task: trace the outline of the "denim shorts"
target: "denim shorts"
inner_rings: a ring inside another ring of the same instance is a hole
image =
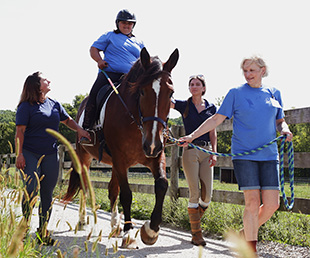
[[[279,161],[276,160],[266,161],[238,160],[233,160],[234,170],[235,175],[239,186],[239,190],[251,190],[255,189],[270,190],[280,190],[279,183]]]

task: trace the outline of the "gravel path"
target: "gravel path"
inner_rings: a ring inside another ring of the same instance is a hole
[[[55,231],[52,236],[60,242],[59,249],[63,252],[69,253],[68,257],[72,257],[72,247],[79,247],[80,254],[79,255],[80,258],[93,257],[118,257],[122,255],[127,258],[128,257],[140,258],[144,257],[151,258],[157,257],[162,258],[178,257],[195,258],[199,257],[199,247],[194,246],[190,243],[191,237],[190,232],[176,230],[165,227],[161,227],[160,235],[157,242],[152,246],[144,245],[140,239],[139,233],[137,238],[139,249],[131,250],[123,249],[119,247],[116,254],[113,250],[113,245],[121,246],[121,238],[114,238],[108,239],[111,230],[110,223],[110,213],[100,210],[97,211],[98,221],[94,226],[93,214],[87,209],[87,216],[89,216],[89,225],[82,231],[78,231],[75,235],[74,228],[78,221],[78,205],[74,204],[68,205],[64,211],[62,204],[56,203],[53,207],[52,215],[47,229]],[[202,257],[219,258],[228,258],[233,256],[229,249],[229,243],[224,241],[210,239],[206,239],[207,245],[202,250]],[[101,230],[102,230],[102,240],[98,242],[97,251],[91,253],[92,244],[96,241]],[[35,232],[38,224],[38,216],[33,216],[31,232]],[[91,238],[88,242],[88,252],[86,252],[84,243],[92,229],[93,233]],[[135,226],[134,232],[143,225],[144,221],[134,220]],[[70,226],[66,223],[69,222],[73,229],[70,232]],[[108,256],[105,256],[106,249],[108,249]],[[46,247],[51,249],[53,247]]]
[[[78,205],[74,204],[68,204],[65,210],[63,205],[56,202],[53,207],[53,210],[49,224],[48,229],[53,231],[53,237],[59,241],[58,247],[42,247],[48,250],[50,257],[57,257],[56,251],[60,248],[65,257],[73,257],[73,249],[79,250],[79,258],[98,257],[119,257],[122,255],[127,258],[129,257],[136,258],[144,257],[149,258],[164,258],[177,257],[196,258],[200,257],[217,258],[223,258],[236,257],[231,251],[232,244],[226,241],[207,238],[205,236],[206,246],[202,248],[194,246],[190,243],[191,237],[190,232],[173,229],[166,227],[161,227],[160,235],[157,242],[152,246],[148,246],[143,244],[138,233],[137,240],[139,249],[129,250],[120,248],[121,238],[112,238],[108,239],[110,232],[110,213],[102,210],[97,210],[98,220],[97,224],[94,224],[93,214],[87,209],[87,215],[89,218],[89,223],[83,231],[74,232],[74,228],[78,221]],[[293,258],[310,258],[310,248],[292,246],[270,242],[260,242],[258,245],[258,253],[259,257],[274,258],[288,257]],[[30,232],[33,236],[38,226],[38,221],[37,210],[34,210],[32,219]],[[102,239],[98,242],[96,252],[91,252],[92,244],[96,241],[101,230],[102,230]],[[135,232],[143,225],[144,221],[132,219],[135,224]],[[21,208],[16,206],[16,213],[21,214]],[[85,251],[85,243],[87,241],[88,251]],[[117,252],[114,252],[115,246],[119,246]],[[91,231],[91,237],[88,241],[87,238]]]

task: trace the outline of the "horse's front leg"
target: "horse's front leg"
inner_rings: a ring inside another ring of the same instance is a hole
[[[132,192],[130,189],[127,176],[127,169],[128,168],[120,166],[122,164],[119,160],[117,167],[116,167],[113,162],[112,175],[113,173],[116,177],[117,175],[118,182],[120,189],[120,202],[123,208],[124,216],[124,225],[123,229],[124,233],[121,247],[131,249],[137,249],[138,247],[134,232],[133,233],[133,228],[131,220],[131,210],[132,196]]]
[[[83,191],[80,192],[79,207],[79,215],[78,228],[79,230],[83,230],[85,225],[86,225],[86,202],[87,196],[85,195]]]
[[[118,211],[118,207],[117,200],[119,192],[119,186],[117,178],[115,174],[113,173],[112,172],[112,176],[108,186],[109,194],[109,198],[111,206],[111,236],[113,237],[117,237],[120,235],[121,231],[120,222],[121,224],[121,216]]]
[[[142,227],[140,233],[141,239],[144,244],[149,245],[153,245],[157,241],[159,233],[159,227],[162,221],[162,213],[164,198],[168,188],[168,181],[166,177],[165,162],[164,154],[162,154],[160,158],[156,163],[154,159],[151,169],[155,179],[155,190],[156,200],[154,208],[151,217],[151,221],[147,221]]]

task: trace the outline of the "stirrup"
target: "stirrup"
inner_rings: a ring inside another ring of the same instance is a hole
[[[86,146],[95,146],[96,144],[96,134],[94,130],[90,129],[84,129],[90,134],[91,140],[90,142],[86,137],[82,137],[79,142],[81,145]]]

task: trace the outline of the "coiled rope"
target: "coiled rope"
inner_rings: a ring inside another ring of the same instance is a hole
[[[191,143],[188,143],[188,146],[212,155],[223,157],[239,157],[255,153],[268,147],[277,141],[281,140],[280,149],[280,186],[283,199],[285,207],[289,210],[293,208],[294,202],[294,154],[293,143],[291,142],[288,143],[288,166],[289,170],[290,188],[291,194],[290,205],[289,203],[284,190],[284,150],[286,135],[281,135],[268,143],[264,145],[253,150],[235,154],[216,153],[200,147]],[[168,140],[174,143],[178,143],[178,140],[174,138],[169,135],[164,135]]]

